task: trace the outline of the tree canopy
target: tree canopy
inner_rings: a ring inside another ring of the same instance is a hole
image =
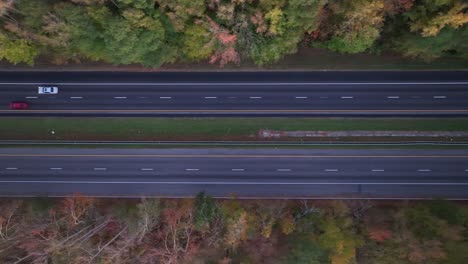
[[[164,64],[179,61],[205,61],[222,65],[250,60],[259,65],[275,63],[286,55],[295,53],[300,45],[305,44],[341,53],[380,52],[395,51],[405,56],[431,61],[443,56],[467,57],[468,3],[462,0],[265,0],[208,1],[200,0],[17,0],[3,0],[0,5],[1,25],[0,32],[1,58],[13,63],[33,64],[37,57],[42,57],[54,63],[79,62],[83,60],[102,61],[114,64],[140,64],[147,67],[158,67]]]

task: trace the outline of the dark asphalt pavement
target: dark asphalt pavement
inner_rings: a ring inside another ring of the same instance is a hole
[[[271,72],[249,73],[240,72],[226,73],[93,73],[35,73],[0,72],[0,107],[0,115],[9,116],[27,115],[32,116],[65,116],[69,115],[84,116],[120,116],[127,115],[152,116],[321,116],[468,116],[468,72],[312,72],[308,73],[292,72],[275,73]],[[37,86],[42,84],[53,84],[59,86],[59,93],[55,95],[37,95]],[[8,104],[12,101],[27,101],[32,108],[26,111],[8,110]]]
[[[335,150],[235,149],[66,149],[55,148],[43,149],[1,148],[0,153],[0,196],[26,196],[45,195],[54,196],[69,195],[76,192],[100,196],[191,196],[202,190],[214,196],[224,197],[234,194],[243,197],[283,197],[400,198],[427,198],[440,197],[454,199],[468,199],[468,151],[464,150]]]

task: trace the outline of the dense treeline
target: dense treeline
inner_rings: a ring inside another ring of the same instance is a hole
[[[0,200],[0,263],[70,264],[93,263],[108,264],[202,263],[225,264],[231,263],[336,264],[466,264],[468,260],[468,214],[466,206],[445,201],[372,203],[368,201],[331,201],[215,200],[201,193],[194,199],[145,199],[137,200],[95,199],[81,196],[52,200],[44,199]]]
[[[0,57],[12,63],[24,62],[32,65],[36,58],[41,55],[55,63],[78,62],[83,59],[120,64],[139,63],[149,67],[157,67],[163,64],[178,61],[187,62],[205,60],[223,65],[249,59],[260,65],[274,63],[287,54],[296,53],[299,43],[343,53],[394,51],[404,55],[429,61],[444,55],[468,58],[468,3],[464,0],[0,0],[0,14],[2,18],[0,30]]]

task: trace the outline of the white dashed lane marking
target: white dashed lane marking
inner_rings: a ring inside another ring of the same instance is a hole
[[[232,169],[232,171],[245,171],[245,169]]]
[[[288,172],[292,170],[290,169],[277,169],[277,171],[282,172]]]
[[[142,168],[139,170],[146,171],[152,171],[155,169],[151,168]]]
[[[50,168],[50,170],[62,170],[62,168],[52,167],[54,168]]]
[[[107,168],[94,168],[95,171],[103,171],[107,170]]]
[[[387,96],[388,99],[398,99],[401,97],[397,96]]]
[[[191,168],[187,169],[185,170],[187,171],[197,171],[200,169],[196,169]]]
[[[203,97],[206,99],[217,99],[217,97],[210,96],[208,97]]]
[[[337,169],[327,169],[324,171],[329,172],[336,172],[339,170]]]
[[[381,169],[372,169],[372,172],[382,172],[385,170]]]
[[[82,99],[84,97],[70,97],[70,99]]]
[[[39,97],[33,96],[29,96],[24,98],[31,99],[36,99]]]
[[[303,96],[297,96],[294,98],[299,99],[306,99],[309,97]]]
[[[352,99],[355,97],[351,96],[342,96],[341,99]]]
[[[122,97],[114,97],[114,99],[126,99],[128,97],[124,97],[120,96]]]
[[[420,169],[417,171],[422,172],[429,172],[432,170],[428,169]]]
[[[250,97],[250,99],[262,99],[262,97],[255,96],[251,96],[253,97]]]
[[[433,96],[434,99],[444,99],[447,97],[445,96]]]
[[[6,170],[16,170],[19,168],[13,167],[10,167],[6,168]]]
[[[172,99],[172,97],[158,97],[161,99]]]

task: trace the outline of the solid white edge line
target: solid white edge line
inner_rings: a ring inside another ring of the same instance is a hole
[[[192,182],[188,181],[184,182],[171,182],[167,181],[153,182],[126,182],[92,181],[13,181],[1,180],[0,183],[38,183],[49,184],[53,183],[58,184],[170,184],[201,185],[205,184],[212,185],[451,185],[468,185],[468,182],[457,183],[441,182],[440,183],[436,182],[417,183],[411,182],[393,182],[389,183],[367,182],[358,183],[348,182],[281,182]]]
[[[337,82],[322,82],[324,83],[316,82],[238,82],[222,83],[218,82],[214,83],[189,82],[181,83],[174,82],[166,83],[127,83],[123,82],[119,83],[110,83],[105,82],[97,83],[89,83],[70,82],[66,83],[54,83],[54,85],[60,85],[64,86],[68,85],[83,86],[95,86],[99,85],[108,86],[124,86],[128,85],[137,86],[208,86],[217,86],[222,85],[226,86],[247,85],[269,86],[276,85],[274,86],[285,85],[352,85],[467,85],[468,82],[347,82],[343,83]],[[37,85],[41,84],[32,82],[29,83],[25,82],[1,82],[0,85]]]

